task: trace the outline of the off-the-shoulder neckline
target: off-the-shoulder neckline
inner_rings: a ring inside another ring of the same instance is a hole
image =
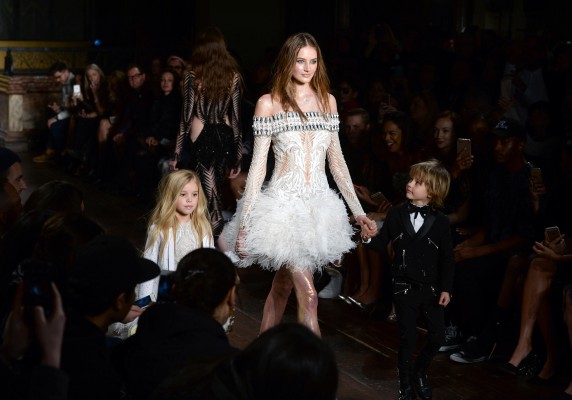
[[[268,118],[272,118],[283,115],[296,115],[300,114],[294,111],[281,111],[276,113],[275,113],[268,116],[260,116],[254,115],[253,119],[254,118],[256,119]],[[339,116],[339,114],[337,113],[326,112],[316,111],[306,111],[302,113],[307,116],[314,115],[324,115],[334,117]]]

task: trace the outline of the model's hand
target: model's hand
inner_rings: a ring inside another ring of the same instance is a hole
[[[239,175],[241,171],[241,167],[239,166],[237,166],[229,171],[228,179],[235,179]]]
[[[450,296],[449,292],[441,292],[439,300],[439,305],[446,306],[450,303]]]
[[[364,240],[369,240],[377,234],[377,226],[375,222],[363,214],[362,216],[356,217],[356,220],[359,224],[361,228],[361,235]]]
[[[246,236],[245,230],[241,228],[238,232],[235,250],[240,259],[244,259],[246,257],[246,253],[244,251],[244,243]]]

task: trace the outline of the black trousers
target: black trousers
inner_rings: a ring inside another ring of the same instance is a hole
[[[427,340],[414,365],[415,370],[424,372],[444,342],[444,318],[443,307],[438,304],[440,292],[434,291],[430,285],[416,286],[393,281],[393,300],[399,329],[400,341],[398,353],[398,367],[400,371],[406,371],[410,369],[413,352],[416,346],[417,338],[417,322],[421,316],[424,320],[428,332]]]

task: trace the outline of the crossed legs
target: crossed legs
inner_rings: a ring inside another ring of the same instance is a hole
[[[294,288],[298,304],[298,322],[302,323],[312,330],[316,335],[321,336],[317,317],[318,295],[313,283],[313,277],[311,272],[307,270],[303,271],[294,269],[289,266],[285,266],[277,271],[274,277],[271,290],[267,297],[264,307],[262,321],[260,329],[261,333],[278,324],[282,318],[292,289]]]

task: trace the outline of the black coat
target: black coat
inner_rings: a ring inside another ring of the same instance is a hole
[[[193,363],[199,363],[215,359],[221,359],[234,353],[236,349],[229,344],[227,336],[220,324],[205,312],[185,306],[171,303],[165,303],[152,306],[141,315],[138,324],[137,332],[125,342],[124,370],[128,392],[137,399],[147,398],[165,378],[184,367],[188,367]]]
[[[454,261],[451,235],[449,221],[446,215],[439,211],[431,210],[427,215],[421,228],[416,233],[411,223],[407,202],[390,209],[379,235],[373,238],[369,246],[383,252],[387,251],[387,244],[392,243],[394,252],[394,256],[391,265],[392,278],[400,278],[415,283],[433,285],[440,291],[451,293],[453,283]]]

